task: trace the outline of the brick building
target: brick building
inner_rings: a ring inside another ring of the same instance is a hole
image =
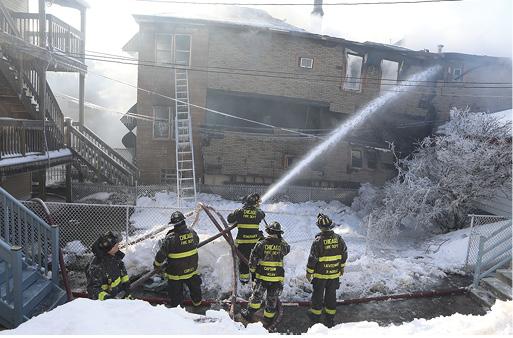
[[[503,85],[511,82],[512,72],[510,59],[442,52],[414,51],[399,47],[368,42],[362,43],[310,33],[273,18],[264,11],[233,6],[228,16],[221,20],[204,17],[154,16],[133,15],[140,30],[124,47],[125,51],[138,53],[139,63],[138,78],[137,115],[149,117],[137,120],[136,165],[141,170],[140,183],[149,184],[175,181],[177,168],[175,136],[176,96],[175,68],[185,62],[188,72],[188,99],[192,124],[192,136],[197,180],[207,184],[272,184],[326,137],[328,133],[356,114],[378,96],[409,77],[434,65],[442,66],[434,77],[416,84],[415,88],[400,94],[392,103],[378,109],[370,118],[310,164],[294,181],[294,185],[332,187],[356,187],[364,181],[379,185],[395,175],[392,155],[387,144],[393,142],[402,154],[408,154],[416,141],[431,133],[433,127],[445,121],[452,106],[493,112],[511,108],[511,89]]]

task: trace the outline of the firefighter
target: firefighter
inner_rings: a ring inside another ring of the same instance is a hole
[[[252,277],[252,292],[247,307],[241,310],[241,315],[248,321],[252,319],[254,313],[259,310],[264,293],[267,292],[264,311],[264,319],[269,322],[273,319],[275,315],[278,297],[283,292],[284,278],[283,258],[290,252],[290,247],[282,237],[283,232],[280,223],[276,222],[272,222],[265,227],[268,236],[261,238],[255,245],[251,253],[249,263],[249,267]]]
[[[169,224],[175,226],[166,235],[159,250],[156,255],[154,263],[154,268],[159,267],[167,258],[167,265],[165,269],[165,275],[168,279],[167,286],[168,297],[170,298],[170,307],[176,307],[183,304],[183,285],[186,284],[189,290],[193,305],[197,307],[201,305],[202,301],[201,279],[198,275],[198,259],[197,246],[199,242],[199,238],[196,232],[186,226],[185,217],[181,212],[177,211],[171,215]]]
[[[245,197],[243,201],[243,207],[239,208],[235,210],[226,217],[229,223],[237,222],[238,234],[237,232],[236,243],[237,247],[241,254],[248,260],[252,249],[261,237],[263,237],[263,233],[259,229],[259,224],[265,217],[265,212],[260,209],[259,206],[261,201],[259,194],[254,193]],[[239,279],[243,285],[249,282],[249,269],[245,262],[239,259]]]
[[[120,238],[119,234],[110,231],[98,237],[92,246],[92,250],[95,256],[86,266],[86,273],[88,298],[95,300],[103,300],[117,298],[131,299],[131,286],[128,274],[123,261],[125,254],[119,250],[119,246]]]
[[[333,232],[334,224],[328,216],[319,213],[316,224],[321,231],[316,235],[311,248],[306,269],[307,270],[306,277],[313,286],[313,291],[311,299],[311,305],[308,314],[311,320],[315,323],[320,322],[323,303],[326,316],[326,320],[328,327],[334,326],[334,316],[336,312],[336,291],[340,286],[339,277],[344,274],[344,269],[347,258],[347,248],[345,243],[341,236]]]

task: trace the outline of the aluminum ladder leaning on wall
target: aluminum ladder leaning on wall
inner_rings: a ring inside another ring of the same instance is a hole
[[[176,162],[177,184],[177,193],[178,207],[181,207],[181,203],[183,199],[194,199],[195,204],[197,202],[196,195],[196,186],[195,171],[192,130],[189,100],[189,91],[187,65],[178,65],[175,69],[175,104],[176,106],[174,120],[174,128],[176,144]]]

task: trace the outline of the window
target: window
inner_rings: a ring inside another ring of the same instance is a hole
[[[175,35],[175,64],[190,65],[191,43],[191,35]]]
[[[168,34],[156,34],[156,62],[168,63],[172,63],[172,44],[173,36]]]
[[[351,166],[361,168],[363,165],[362,156],[362,152],[359,150],[352,149],[351,152]]]
[[[156,106],[154,109],[154,115],[153,130],[154,130],[153,134],[155,139],[169,139],[170,133],[170,111],[169,107]]]
[[[161,183],[170,184],[176,184],[176,178],[177,180],[176,174],[176,170],[174,169],[161,169]]]
[[[299,62],[298,66],[301,68],[303,68],[312,69],[314,64],[314,59],[311,58],[299,57]]]
[[[458,68],[454,68],[453,71],[453,81],[456,82],[462,82],[463,78],[463,74],[462,69]]]
[[[378,166],[378,156],[377,151],[373,150],[367,150],[367,168],[370,169],[377,170]]]
[[[295,165],[298,160],[298,157],[291,155],[285,155],[284,164],[284,168],[289,168]]]
[[[359,91],[361,90],[362,74],[363,61],[363,57],[357,55],[347,51],[346,56],[346,68],[344,82],[344,87],[343,85],[344,90]]]
[[[398,75],[399,67],[399,63],[397,62],[387,60],[383,59],[381,63],[381,85],[380,90],[388,90],[397,84]]]

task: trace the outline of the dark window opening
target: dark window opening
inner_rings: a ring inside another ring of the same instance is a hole
[[[356,167],[361,168],[363,165],[362,157],[362,153],[360,150],[356,150],[354,148],[351,152],[351,163],[352,167]]]
[[[367,153],[367,168],[377,170],[378,166],[378,156],[376,151],[374,150],[368,150]]]

